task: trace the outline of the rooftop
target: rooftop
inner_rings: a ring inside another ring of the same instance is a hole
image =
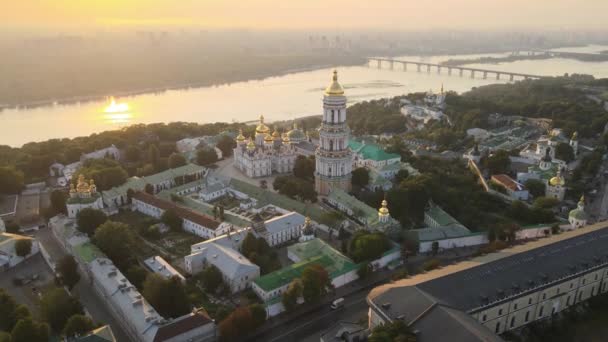
[[[139,191],[134,194],[133,198],[156,207],[165,210],[174,210],[179,217],[213,230],[217,229],[221,223],[208,216],[177,205],[169,201],[164,200],[144,192]]]
[[[433,204],[425,211],[425,215],[428,215],[432,219],[439,225],[441,226],[456,225],[460,225],[460,223],[440,207]]]
[[[456,238],[466,236],[472,234],[467,228],[459,224],[457,225],[450,225],[438,227],[433,227],[418,229],[414,229],[411,231],[416,233],[419,241],[423,242],[426,241],[433,241],[452,238]]]
[[[330,192],[328,196],[329,199],[339,203],[349,208],[354,211],[359,210],[368,221],[367,224],[372,224],[378,220],[378,214],[377,210],[360,201],[339,188],[333,188]]]
[[[352,151],[361,155],[363,159],[368,160],[380,161],[384,161],[397,158],[400,159],[400,155],[393,153],[389,153],[385,151],[382,147],[374,143],[369,143],[364,141],[360,141],[353,139],[349,139],[348,145]]]
[[[186,279],[172,266],[166,260],[159,256],[154,256],[144,260],[144,264],[153,272],[158,274],[165,278],[170,278],[176,276],[183,281]]]
[[[236,250],[229,247],[212,242],[208,242],[191,246],[192,254],[202,253],[207,261],[213,264],[231,279],[236,279],[240,277],[240,275],[249,274],[251,270],[258,269],[260,268],[253,263]]]
[[[501,185],[507,189],[513,191],[520,191],[525,190],[524,186],[505,174],[499,174],[495,175],[492,175],[491,180]]]
[[[305,221],[305,217],[297,212],[290,212],[290,213],[275,217],[272,218],[264,222],[265,228],[268,232],[272,234],[277,233],[287,230],[294,226],[303,226]]]

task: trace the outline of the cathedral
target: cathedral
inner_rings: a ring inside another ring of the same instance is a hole
[[[337,71],[334,71],[331,84],[326,88],[323,98],[323,117],[321,125],[319,129],[319,146],[316,150],[315,154],[316,160],[315,183],[315,189],[320,196],[327,196],[332,188],[338,188],[345,191],[349,191],[351,187],[351,176],[353,160],[352,153],[348,145],[349,133],[349,129],[346,123],[346,100],[343,87],[339,84],[338,79]]]
[[[240,132],[236,139],[237,146],[233,149],[234,155],[234,166],[249,177],[254,178],[271,176],[273,172],[278,173],[289,173],[293,171],[297,155],[296,150],[292,145],[288,135],[282,136],[275,130],[271,135],[269,127],[264,124],[264,117],[260,115],[260,122],[256,129],[254,138],[247,138]]]

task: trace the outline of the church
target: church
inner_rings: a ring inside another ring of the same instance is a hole
[[[263,114],[256,128],[255,137],[247,139],[241,131],[236,138],[237,145],[234,149],[234,166],[247,176],[251,178],[266,177],[270,176],[274,173],[289,173],[293,171],[297,155],[295,147],[291,144],[289,136],[282,136],[276,129],[271,135],[269,127],[265,125]]]

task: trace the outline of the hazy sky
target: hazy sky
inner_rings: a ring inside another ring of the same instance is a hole
[[[303,29],[319,28],[326,29],[339,29],[367,28],[400,30],[419,30],[449,28],[460,29],[572,29],[608,29],[608,0],[436,0],[432,1],[412,0],[2,0],[0,15],[0,26],[36,27],[141,26],[155,25],[184,27],[195,26],[214,28]]]

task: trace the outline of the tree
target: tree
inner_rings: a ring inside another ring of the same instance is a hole
[[[107,215],[102,211],[97,209],[89,208],[83,208],[77,215],[77,229],[82,232],[90,236],[94,235],[97,228],[101,225],[107,221]]]
[[[197,164],[198,164],[202,166],[206,166],[214,163],[218,160],[216,152],[214,150],[205,148],[203,149],[199,149],[197,152]]]
[[[282,296],[282,303],[287,312],[292,311],[296,307],[298,298],[302,295],[303,286],[300,279],[296,278],[290,284],[287,289]]]
[[[131,250],[131,246],[133,246],[133,235],[130,229],[126,224],[110,221],[106,221],[105,223],[98,227],[95,233],[93,241],[119,268],[121,268],[130,264],[133,258]]]
[[[400,169],[395,176],[394,181],[395,184],[398,184],[409,177],[409,173],[408,170],[404,169]]]
[[[332,287],[328,273],[320,264],[314,264],[305,268],[301,275],[302,287],[302,296],[306,302],[313,302],[318,300],[326,293],[328,288]]]
[[[545,183],[540,180],[536,179],[529,179],[525,181],[524,185],[528,190],[531,195],[535,198],[546,195],[545,194]]]
[[[555,157],[558,159],[562,160],[567,163],[572,162],[575,158],[573,147],[566,143],[560,142],[555,148]]]
[[[368,185],[369,183],[370,177],[368,168],[360,167],[352,171],[352,185],[362,188]]]
[[[555,198],[542,196],[537,198],[536,199],[533,204],[534,209],[535,208],[542,209],[551,209],[558,205],[559,204],[559,200]]]
[[[301,200],[302,201],[307,200],[312,202],[316,202],[317,198],[317,194],[311,181],[300,178],[293,176],[277,176],[273,183],[273,188],[280,193],[293,199]]]
[[[11,332],[11,342],[48,342],[49,338],[49,328],[47,324],[34,321],[30,318],[19,320]]]
[[[59,262],[57,266],[57,272],[61,275],[62,283],[66,286],[71,290],[73,286],[77,284],[80,279],[80,275],[78,269],[78,265],[75,259],[72,255],[67,255],[62,258]]]
[[[260,304],[256,303],[248,306],[249,309],[251,313],[253,321],[254,329],[259,327],[263,325],[265,322],[267,318],[267,313],[265,307]]]
[[[73,179],[77,179],[81,174],[84,175],[86,179],[93,179],[96,185],[98,191],[104,191],[123,184],[127,181],[128,174],[117,161],[110,159],[89,159],[84,162],[82,167],[73,175]]]
[[[169,157],[168,161],[168,165],[171,169],[179,167],[187,164],[186,158],[180,154],[174,153],[172,153]]]
[[[0,342],[11,342],[11,337],[10,333],[2,331],[0,331]]]
[[[508,151],[503,150],[499,150],[495,152],[490,157],[484,158],[483,163],[484,167],[488,169],[491,174],[502,174],[509,173],[511,164],[510,157]]]
[[[18,306],[14,298],[9,295],[3,288],[0,288],[0,331],[10,331],[17,322],[17,308]]]
[[[71,337],[80,336],[85,334],[90,331],[94,328],[94,324],[90,318],[83,315],[77,314],[70,317],[67,322],[63,330],[63,335],[66,337]]]
[[[439,243],[437,241],[433,241],[432,246],[432,254],[433,256],[437,255],[437,254],[439,250]]]
[[[560,228],[559,224],[553,224],[551,227],[551,233],[554,234],[559,234],[561,232],[561,228]]]
[[[152,165],[154,166],[155,170],[159,170],[158,169],[160,158],[160,152],[157,146],[153,144],[152,144],[148,147],[147,156],[147,162]]]
[[[216,147],[222,151],[222,155],[224,159],[225,158],[229,157],[233,154],[233,150],[236,146],[236,143],[234,139],[227,135],[222,135],[219,139],[216,145]]]
[[[191,303],[181,279],[176,276],[166,279],[159,275],[154,273],[150,273],[144,282],[143,287],[143,295],[158,312],[162,316],[176,318],[190,312],[191,307]]]
[[[14,246],[16,255],[20,257],[24,257],[30,254],[31,253],[32,245],[32,241],[29,239],[20,239],[18,240],[17,240]]]
[[[125,150],[125,157],[126,161],[131,162],[135,162],[139,161],[141,154],[141,150],[135,145],[129,145]]]
[[[251,332],[255,328],[254,323],[254,319],[250,310],[248,307],[238,307],[226,318],[220,322],[219,327],[221,341],[235,341]]]
[[[161,221],[171,228],[174,231],[178,232],[182,230],[183,219],[180,217],[174,209],[168,209],[162,214],[161,219]]]
[[[154,195],[155,189],[154,191],[154,186],[151,184],[147,183],[146,185],[145,183],[144,190],[145,192],[151,195]]]
[[[385,234],[378,232],[371,233],[364,231],[357,231],[353,236],[350,243],[349,250],[350,255],[355,262],[370,261],[377,259],[391,247],[390,242]]]
[[[394,322],[388,323],[381,325],[375,327],[372,331],[369,337],[368,342],[387,342],[391,341],[408,342],[416,342],[417,340],[416,334],[411,330],[404,321],[400,320],[395,320]]]
[[[53,331],[58,333],[62,331],[66,323],[70,317],[76,314],[83,314],[82,307],[78,300],[71,296],[62,288],[55,288],[44,294],[41,300],[41,311],[42,315],[49,324]]]
[[[67,212],[66,207],[67,195],[64,191],[58,190],[53,190],[50,195],[50,201],[52,210],[54,214],[58,214],[61,213],[66,214]]]
[[[365,262],[363,263],[362,263],[357,272],[358,275],[360,279],[364,279],[366,278],[370,275],[372,271],[371,265],[369,262]]]
[[[13,167],[9,166],[0,167],[0,194],[13,194],[20,193],[24,186],[24,176],[23,172],[17,170]]]
[[[296,159],[294,166],[293,172],[296,177],[308,180],[314,180],[315,162],[314,157],[307,157],[299,155]]]
[[[223,283],[223,278],[221,273],[217,267],[213,265],[208,265],[210,266],[205,267],[201,274],[201,278],[203,282],[203,288],[210,293],[215,293],[220,287]]]

